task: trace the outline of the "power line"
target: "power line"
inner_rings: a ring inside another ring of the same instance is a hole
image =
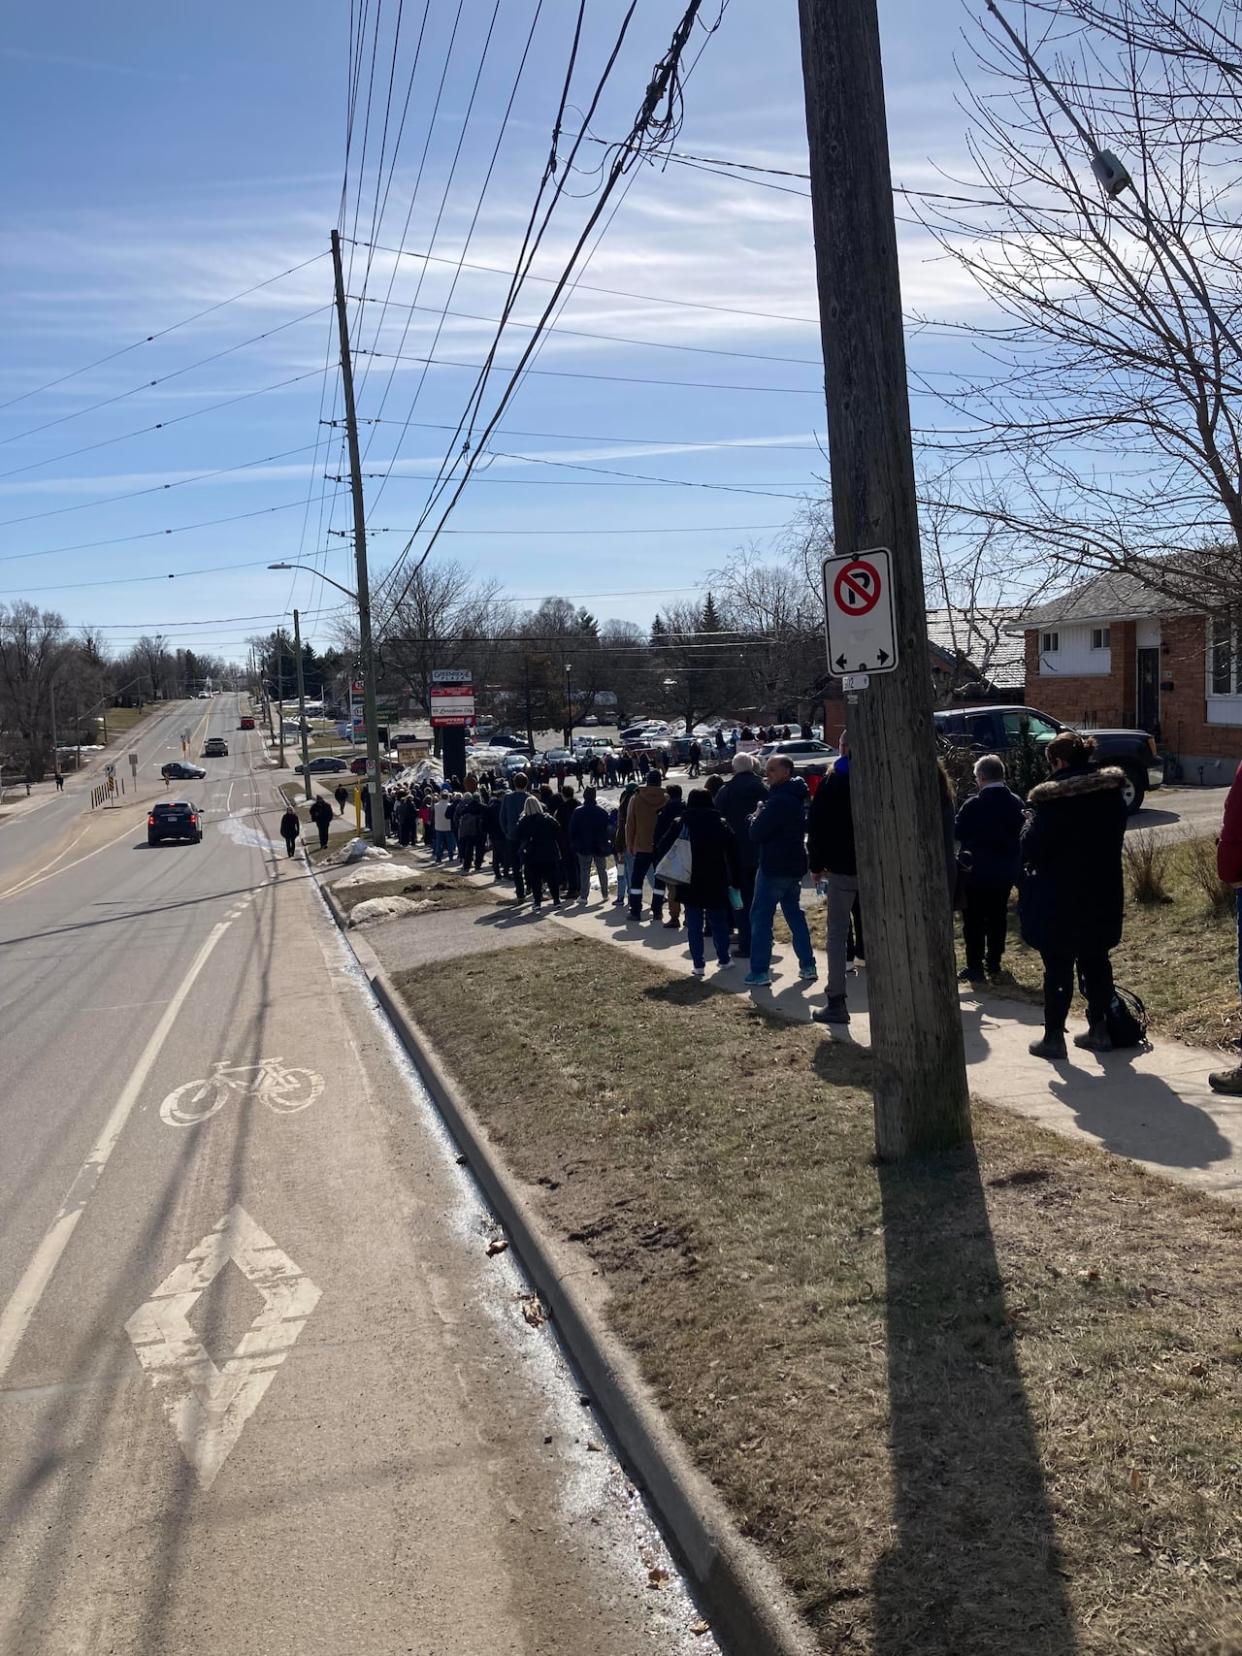
[[[654,535],[704,533],[732,534],[786,529],[787,523],[775,524],[681,525],[630,528],[618,527],[583,526],[574,528],[491,528],[437,529],[436,534],[442,533],[450,535],[531,536],[571,535],[583,538],[598,535]],[[377,534],[404,532],[393,528],[374,528],[367,532]]]
[[[80,409],[63,415],[34,428],[0,439],[0,446],[6,446],[117,403],[137,394],[154,388],[271,337],[330,308],[325,305],[279,324],[264,332],[209,355],[193,363],[186,365]]]
[[[134,499],[171,490],[239,471],[255,468],[318,449],[321,438],[316,443],[262,457],[258,459],[191,475],[186,477],[123,493],[100,496],[71,505],[47,510],[7,520],[0,520],[0,527],[6,527]],[[62,480],[47,480],[49,487]]]
[[[712,382],[697,382],[645,376],[631,376],[582,371],[561,370],[542,368],[527,368],[521,362],[515,366],[515,372],[534,374],[540,376],[598,380],[609,382],[666,386],[717,391],[726,390],[753,393],[772,393],[822,396],[822,386],[807,388],[779,386],[746,385]],[[380,359],[419,362],[431,366],[467,369],[481,369],[488,365],[451,359],[436,359],[415,355],[372,351],[363,353]]]
[[[594,435],[582,433],[549,433],[501,426],[496,434],[506,437],[527,437],[555,441],[567,441],[605,444],[630,444],[642,446],[664,446],[696,450],[712,450],[724,448],[751,449],[758,451],[824,452],[820,444],[814,442],[802,444],[771,443],[764,440],[749,441],[744,439],[697,440],[649,436],[633,437]],[[449,430],[454,428],[442,423],[413,422],[415,429]],[[400,422],[378,419],[358,423],[393,424]]]
[[[16,554],[0,555],[0,562],[17,561],[137,542],[245,520],[305,506],[304,500],[300,497],[293,501],[194,523],[148,531],[136,534]]]
[[[274,384],[241,394],[146,427],[106,439],[14,468],[0,474],[0,480],[121,442],[137,436],[146,435],[271,392],[281,390],[315,377],[324,370],[316,369],[296,375]]]
[[[673,350],[759,361],[822,367],[820,358],[796,358],[768,353],[743,352],[724,348],[685,344],[678,342],[637,339],[631,337],[569,328],[557,323],[548,325],[546,333],[643,348]],[[470,320],[494,325],[501,319],[433,306],[405,305],[393,302],[390,308],[428,312],[457,319]],[[506,326],[533,331],[538,325],[509,318]],[[375,304],[381,301],[364,297],[359,302]],[[436,339],[430,348],[434,352]]]
[[[61,385],[69,380],[80,376],[183,328],[280,280],[305,268],[327,254],[322,251],[221,301],[152,333],[77,369],[72,370],[35,388],[8,399],[0,404],[2,410]]]

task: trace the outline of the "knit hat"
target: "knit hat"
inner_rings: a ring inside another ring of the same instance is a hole
[[[739,751],[732,759],[731,766],[733,773],[753,772],[755,768],[755,760],[751,754]]]

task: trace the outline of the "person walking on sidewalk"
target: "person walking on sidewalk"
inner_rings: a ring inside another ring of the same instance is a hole
[[[559,826],[554,816],[547,813],[539,799],[528,793],[525,797],[516,837],[518,854],[523,857],[532,895],[534,913],[541,910],[544,883],[548,885],[551,907],[559,907],[559,871],[561,855]]]
[[[512,790],[505,795],[500,805],[500,828],[506,839],[507,858],[515,883],[516,897],[519,902],[525,900],[526,892],[522,854],[518,843],[518,829],[528,798],[529,779],[525,772],[517,772],[512,779]]]
[[[826,884],[827,914],[827,997],[825,1006],[813,1012],[813,1021],[826,1024],[846,1024],[851,1020],[847,1004],[847,976],[850,930],[857,903],[859,886],[850,787],[850,748],[844,731],[839,740],[840,755],[819,785],[810,806],[808,821],[808,859],[814,881]]]
[[[653,768],[648,771],[644,785],[636,790],[629,802],[625,820],[625,847],[633,858],[629,879],[630,919],[636,922],[641,919],[644,880],[653,863],[654,839],[658,815],[668,800],[659,771]],[[653,893],[651,907],[652,917],[657,920],[662,916],[663,894],[657,887]]]
[[[64,786],[64,776],[57,769],[54,773],[54,780],[57,792],[59,793],[63,792]]]
[[[607,856],[611,846],[608,814],[597,802],[596,788],[589,786],[584,790],[583,801],[574,811],[569,821],[569,841],[577,863],[579,900],[585,905],[590,899],[590,874],[594,864],[602,899],[607,902],[609,891]]]
[[[316,795],[309,809],[309,815],[318,832],[320,849],[327,849],[329,828],[335,816],[330,803],[321,795]]]
[[[977,760],[973,770],[979,792],[965,801],[956,814],[956,837],[960,847],[964,881],[963,934],[966,961],[960,979],[975,985],[1001,972],[1006,940],[1009,896],[1019,872],[1019,844],[1025,813],[1022,801],[1007,787],[1005,765],[997,755],[985,755]]]
[[[1075,1038],[1075,1045],[1097,1053],[1112,1049],[1106,1020],[1114,989],[1109,951],[1121,940],[1124,902],[1122,850],[1125,829],[1124,774],[1119,768],[1090,769],[1095,744],[1067,729],[1049,741],[1046,751],[1052,778],[1030,790],[1031,815],[1021,837],[1021,854],[1024,867],[1020,905],[1022,938],[1040,953],[1044,966],[1044,1037],[1030,1045],[1032,1055],[1052,1060],[1066,1058],[1065,1028],[1077,974],[1087,1001],[1088,1032]]]
[[[1226,798],[1221,833],[1217,842],[1217,873],[1221,882],[1234,890],[1238,932],[1238,962],[1239,990],[1242,995],[1242,765],[1240,763]],[[1232,1096],[1242,1096],[1242,1063],[1233,1068],[1209,1073],[1209,1084],[1214,1092]]]
[[[280,824],[280,833],[286,845],[288,858],[293,858],[296,853],[296,845],[301,833],[301,825],[299,816],[293,808],[288,807],[282,817]]]
[[[691,847],[691,879],[680,889],[685,908],[688,943],[695,977],[705,975],[705,921],[710,930],[719,969],[726,969],[732,964],[730,956],[730,892],[737,893],[740,861],[736,839],[728,823],[714,807],[709,791],[697,788],[690,791],[677,833],[684,831]]]
[[[334,792],[334,797],[338,807],[339,814],[343,816],[349,797],[349,793],[343,784],[338,784]]]
[[[743,906],[734,913],[737,954],[743,958],[749,958],[751,943],[750,916],[759,858],[758,846],[750,839],[749,820],[767,795],[765,785],[757,773],[754,758],[748,753],[738,753],[733,756],[731,763],[732,774],[715,795],[715,806],[733,830],[739,860],[738,883]]]
[[[760,855],[751,914],[750,970],[744,982],[754,988],[772,984],[770,971],[774,915],[778,906],[786,920],[799,966],[799,979],[809,982],[819,977],[808,927],[800,903],[801,881],[807,869],[805,837],[808,791],[805,782],[796,775],[792,761],[784,755],[772,755],[765,766],[768,794],[749,822],[750,837]]]

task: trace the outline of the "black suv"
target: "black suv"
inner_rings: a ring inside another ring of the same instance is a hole
[[[202,835],[201,817],[197,806],[187,801],[158,801],[150,810],[147,821],[147,841],[149,846],[154,846],[166,838],[187,839],[194,843],[201,843]]]
[[[217,757],[228,756],[229,750],[224,738],[216,736],[208,738],[204,745],[202,752],[202,757]]]
[[[1019,748],[1027,736],[1042,748],[1061,730],[1073,728],[1031,707],[1013,705],[976,707],[933,713],[937,738],[951,747],[967,747],[976,754],[995,753],[1004,758],[1007,751]],[[1124,795],[1128,811],[1132,814],[1141,808],[1147,790],[1162,785],[1163,766],[1153,737],[1145,731],[1134,729],[1082,729],[1081,734],[1095,741],[1099,764],[1119,767],[1126,776]]]

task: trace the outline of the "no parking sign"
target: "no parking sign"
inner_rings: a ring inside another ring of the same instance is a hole
[[[898,664],[890,552],[884,547],[822,560],[828,663],[832,676],[892,671]]]

